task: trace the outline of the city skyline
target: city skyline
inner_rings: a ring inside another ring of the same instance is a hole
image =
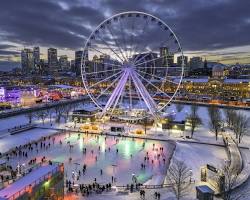
[[[153,1],[147,2],[143,1],[131,2],[103,1],[102,3],[98,1],[93,2],[89,1],[73,1],[69,2],[63,1],[54,2],[50,1],[35,1],[28,0],[20,2],[13,0],[2,3],[1,9],[3,9],[2,16],[0,22],[1,26],[0,43],[0,70],[6,70],[6,67],[15,67],[20,66],[20,53],[23,48],[31,48],[34,46],[41,46],[41,58],[46,58],[46,52],[48,48],[53,47],[58,49],[58,55],[68,55],[70,60],[74,59],[74,52],[82,48],[86,39],[92,30],[105,18],[122,11],[133,10],[145,11],[154,14],[167,22],[169,26],[173,28],[180,40],[185,54],[190,57],[195,56],[201,56],[213,61],[218,61],[226,64],[245,63],[250,63],[249,58],[250,42],[248,38],[248,34],[250,27],[250,17],[247,10],[249,2],[245,1],[238,2],[234,1],[219,1],[219,0],[208,2],[194,0],[192,3],[192,8],[188,9],[184,1],[177,2],[167,1]],[[39,7],[43,9],[36,9]],[[148,40],[150,44],[150,37]]]

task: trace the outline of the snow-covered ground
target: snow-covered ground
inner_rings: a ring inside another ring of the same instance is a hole
[[[224,147],[209,145],[184,143],[178,142],[177,145],[175,152],[174,157],[180,160],[185,162],[191,169],[193,174],[192,178],[196,181],[194,182],[199,182],[200,180],[200,171],[201,167],[207,165],[205,164],[210,164],[214,166],[219,168],[223,166],[224,162],[224,161],[227,157],[227,154]]]
[[[28,143],[32,141],[35,141],[43,137],[54,134],[58,131],[54,130],[47,130],[36,128],[31,130],[30,130],[14,135],[8,135],[0,139],[0,152],[2,153],[6,152],[10,149],[14,148],[17,146],[22,145]]]
[[[55,146],[47,150],[42,151],[38,153],[34,152],[28,159],[20,159],[20,162],[27,162],[30,158],[35,156],[40,158],[44,155],[48,155],[49,159],[66,163],[65,169],[68,179],[72,178],[72,171],[78,170],[78,162],[82,167],[83,163],[88,163],[86,174],[78,181],[93,182],[95,177],[100,182],[111,182],[110,176],[114,175],[117,179],[117,184],[124,184],[131,180],[133,173],[137,175],[144,183],[148,181],[148,184],[156,183],[160,183],[164,177],[166,166],[155,164],[148,164],[145,171],[141,170],[141,164],[147,151],[152,151],[152,144],[164,146],[164,150],[168,149],[164,142],[152,142],[148,140],[145,144],[145,149],[141,148],[144,140],[132,141],[130,139],[122,140],[115,146],[115,141],[111,136],[105,144],[103,137],[100,137],[98,142],[96,137],[90,136],[84,139],[77,139],[77,134],[72,134],[71,138],[66,138],[62,135],[57,137]],[[197,183],[200,179],[200,167],[206,164],[211,164],[217,167],[221,167],[227,157],[226,151],[223,147],[212,145],[178,142],[174,156],[184,161],[192,169],[193,177]],[[4,152],[13,147],[30,141],[39,139],[40,137],[56,133],[56,130],[34,129],[13,136],[7,135],[4,137],[0,138],[0,152]],[[222,139],[220,135],[218,141],[215,140],[215,135],[210,131],[208,122],[209,120],[207,107],[200,107],[198,113],[202,120],[202,124],[195,132],[192,141],[209,143],[214,144],[222,144]],[[185,140],[179,136],[189,134],[189,129],[183,132],[179,131],[163,131],[152,128],[147,131],[146,137],[164,139]],[[19,125],[28,123],[28,119],[23,115],[21,115],[0,120],[0,137],[6,133],[6,129]],[[114,193],[110,193],[99,196],[91,196],[87,199],[139,199],[139,193],[128,194],[129,196],[118,196]],[[161,189],[162,199],[174,199],[173,194],[169,192],[169,189]],[[132,131],[138,128],[144,128],[136,125],[128,125],[124,124],[126,132]],[[243,137],[242,144],[250,148],[250,132],[249,135]],[[73,126],[73,123],[52,124],[54,128],[65,128],[65,126]],[[153,199],[153,194],[155,190],[147,190],[146,195],[148,199]],[[190,105],[185,105],[183,109],[185,114],[190,111]],[[176,111],[175,105],[173,104],[168,108],[168,112]],[[244,150],[243,154],[249,160],[250,154],[249,150]],[[75,146],[70,152],[67,144],[68,141]],[[104,125],[106,131],[110,130],[111,122]],[[241,112],[250,117],[250,111],[241,110]],[[88,149],[87,154],[83,156],[82,149],[86,147]],[[250,180],[243,186],[250,189]],[[59,137],[63,142],[62,148],[58,143]],[[11,160],[13,165],[17,165],[17,160]],[[50,127],[48,119],[44,127]],[[105,152],[109,146],[112,152]],[[194,192],[192,192],[190,199],[194,198]],[[69,157],[73,157],[71,163],[69,163]],[[100,168],[103,172],[102,178],[100,175]],[[35,122],[43,126],[39,120]],[[130,153],[134,155],[130,159]],[[115,153],[118,148],[118,155]],[[97,155],[97,162],[94,160]],[[92,156],[91,148],[94,152]],[[163,154],[168,155],[168,151]],[[100,145],[101,151],[98,150]],[[150,179],[153,176],[150,182]]]

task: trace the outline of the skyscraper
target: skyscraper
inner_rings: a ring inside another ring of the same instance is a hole
[[[81,71],[81,62],[83,51],[79,50],[81,51],[75,51],[75,68],[74,73],[75,71],[76,75],[80,75]]]
[[[28,49],[26,48],[22,50],[21,53],[21,64],[23,72],[27,74],[32,73],[32,72],[34,69],[34,64],[33,53],[31,49]]]
[[[73,71],[77,74],[75,75],[80,75],[81,73],[81,67],[82,55],[83,57],[84,56],[84,60],[87,61],[89,60],[88,56],[88,52],[89,51],[85,50],[84,55],[83,54],[83,51],[81,50],[77,51],[75,51],[75,71]]]
[[[40,48],[38,47],[34,47],[33,50],[33,52],[34,64],[38,64],[40,60]]]
[[[201,57],[192,57],[190,60],[190,70],[194,70],[199,68],[203,68],[204,65]]]
[[[182,56],[178,56],[177,59],[177,65],[180,66],[182,65]],[[188,62],[188,57],[187,56],[183,56],[184,60],[184,66],[187,66]]]
[[[39,72],[37,71],[39,71],[39,66],[40,62],[39,64],[40,60],[40,48],[38,47],[34,47],[33,50],[33,55],[34,63],[34,67],[35,71]]]
[[[49,71],[53,73],[53,72],[57,72],[59,68],[58,67],[57,53],[57,49],[53,48],[49,48],[48,51],[48,61]]]
[[[188,57],[187,56],[183,56],[184,71],[184,76],[188,76],[189,69],[188,64]],[[177,59],[177,63],[178,67],[181,67],[182,65],[182,56],[178,56]]]
[[[61,57],[60,55],[59,62],[59,63],[61,70],[65,71],[69,71],[70,69],[70,63],[69,63],[67,55],[62,55]]]
[[[162,66],[167,66],[165,67],[170,66],[172,66],[174,63],[174,54],[173,54],[170,52],[169,51],[168,47],[160,47],[160,57],[162,57]]]

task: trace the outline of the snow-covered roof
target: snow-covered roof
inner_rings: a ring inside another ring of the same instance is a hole
[[[186,114],[183,112],[177,112],[176,114],[175,112],[174,119],[173,121],[178,122],[182,122],[186,120]]]
[[[51,85],[51,87],[54,87],[64,89],[73,89],[74,87],[67,85]]]
[[[9,185],[5,188],[1,190],[0,191],[0,198],[4,198],[8,199],[12,196],[31,184],[36,181],[43,177],[53,170],[54,172],[58,166],[58,164],[51,164],[53,165],[46,164],[48,165],[43,165],[40,167],[36,169],[31,171],[30,173],[25,176],[21,178],[15,182]]]
[[[83,106],[82,110],[89,112],[97,111],[98,109],[99,108],[93,105],[86,105],[84,106]]]
[[[250,83],[250,79],[225,79],[224,82],[227,83],[239,83],[246,82]]]
[[[207,83],[209,80],[209,78],[184,78],[183,77],[182,82],[187,82],[202,83]],[[245,82],[250,83],[250,79],[224,79],[224,83],[240,83]],[[173,81],[177,83],[181,80],[179,79],[174,79]]]
[[[204,83],[208,82],[208,78],[184,78],[183,77],[182,82],[193,82],[197,83],[204,82]],[[173,81],[177,83],[181,80],[179,79],[174,79]]]
[[[206,185],[199,185],[201,186],[197,186],[196,188],[203,193],[208,193],[213,194],[214,192],[211,188]]]

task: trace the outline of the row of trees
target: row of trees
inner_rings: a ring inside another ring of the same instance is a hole
[[[49,119],[50,124],[52,124],[52,119],[55,118],[55,122],[58,123],[60,123],[62,118],[63,120],[64,118],[64,122],[67,122],[68,117],[69,119],[70,111],[73,110],[74,110],[80,105],[75,103],[75,104],[58,105],[54,107],[40,110],[32,112],[25,114],[25,117],[28,119],[29,123],[32,123],[34,119],[37,119],[42,121],[43,125],[44,125],[46,119]]]
[[[241,141],[243,136],[248,132],[250,125],[250,118],[248,117],[240,111],[235,110],[231,108],[226,108],[222,111],[219,107],[213,105],[208,107],[208,113],[209,119],[208,124],[211,132],[212,131],[215,135],[217,141],[218,137],[218,134],[226,128],[226,127],[232,130],[239,144]],[[198,113],[200,108],[196,105],[192,105],[191,108],[190,112],[188,116],[188,120],[190,125],[191,138],[193,135],[198,126],[202,124],[202,121]],[[176,110],[180,109],[178,105]],[[223,118],[223,114],[224,112],[224,116]]]
[[[224,111],[226,120],[227,127],[231,129],[235,135],[236,140],[237,138],[238,143],[240,143],[244,135],[246,135],[249,130],[250,124],[250,118],[246,116],[246,115],[239,111],[236,111],[232,109],[227,109]]]
[[[218,137],[218,133],[222,131],[226,131],[223,129],[227,128],[231,129],[234,134],[236,139],[238,143],[240,143],[244,135],[246,135],[249,129],[250,125],[250,118],[241,112],[231,108],[226,108],[223,110],[224,114],[225,117],[223,119],[221,109],[215,106],[208,107],[208,111],[210,120],[209,124],[210,128],[210,130],[214,132],[216,136],[216,141]]]

